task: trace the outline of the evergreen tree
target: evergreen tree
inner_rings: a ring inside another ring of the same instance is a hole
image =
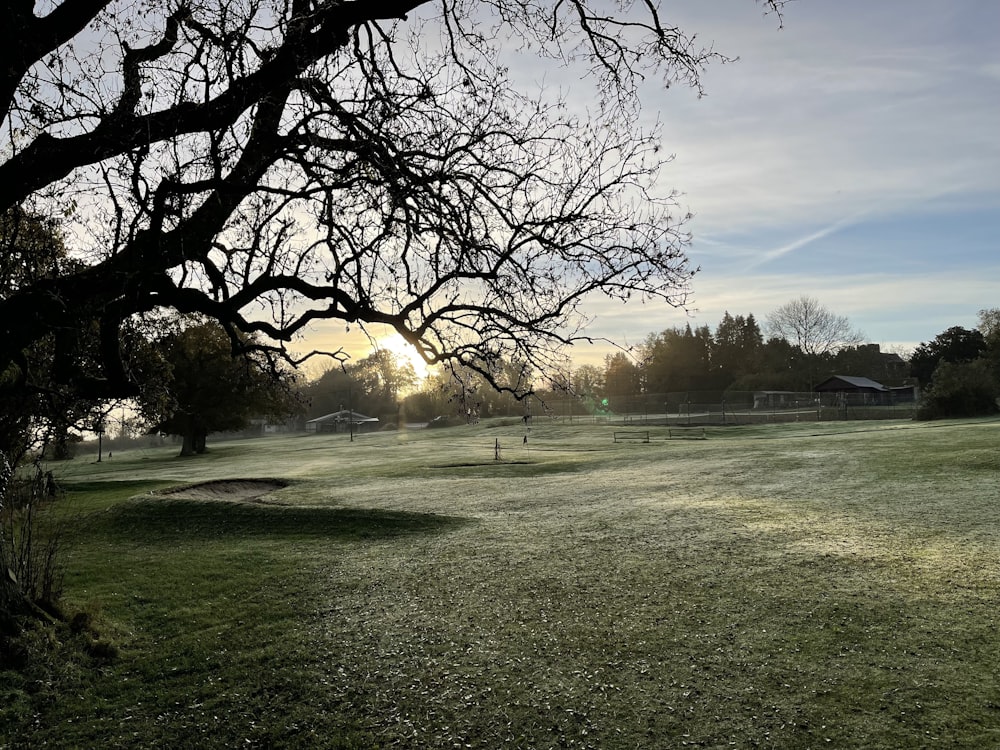
[[[923,387],[932,384],[935,371],[941,362],[957,363],[970,362],[979,358],[986,349],[986,341],[982,332],[978,330],[970,330],[960,326],[954,326],[937,335],[931,342],[922,343],[915,349],[910,361],[912,376],[916,377]]]

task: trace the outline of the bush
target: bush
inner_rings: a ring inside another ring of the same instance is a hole
[[[963,417],[985,416],[1000,413],[997,399],[1000,392],[997,381],[984,360],[980,359],[971,362],[955,363],[942,361],[934,371],[932,386],[928,389],[917,411],[916,418],[922,420]]]
[[[57,562],[60,541],[58,531],[53,528],[44,512],[46,504],[52,501],[56,491],[51,473],[44,473],[36,463],[30,475],[16,475],[12,472],[7,478],[0,501],[0,571],[27,601],[51,613],[55,609],[62,592],[62,572]]]

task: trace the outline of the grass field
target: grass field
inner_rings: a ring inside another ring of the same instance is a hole
[[[53,467],[66,493],[55,510],[65,526],[66,610],[90,615],[94,630],[77,635],[106,645],[87,654],[79,648],[61,670],[1,674],[0,747],[207,748],[549,748],[773,747],[778,748],[982,748],[1000,745],[1000,421],[837,423],[708,429],[706,440],[668,440],[666,429],[650,428],[651,443],[613,443],[613,427],[538,422],[523,446],[521,424],[346,436],[300,436],[216,444],[203,458],[176,459],[176,448],[123,452],[97,465],[84,458]],[[274,479],[288,484],[258,497],[230,494],[217,485],[164,495],[165,488],[232,479]]]

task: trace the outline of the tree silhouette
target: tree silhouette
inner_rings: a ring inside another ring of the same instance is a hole
[[[160,339],[158,343],[168,369],[166,388],[170,395],[167,413],[156,425],[156,431],[182,437],[181,456],[205,453],[207,435],[212,432],[241,430],[247,427],[253,417],[286,418],[300,409],[295,395],[293,379],[288,372],[275,371],[273,365],[259,356],[235,357],[229,338],[215,321],[189,321],[187,325]]]
[[[19,353],[50,333],[93,321],[100,340],[100,376],[75,384],[94,396],[135,395],[135,379],[120,359],[120,332],[128,320],[167,308],[219,320],[235,347],[270,348],[295,362],[288,345],[319,319],[350,325],[384,324],[402,334],[430,363],[456,361],[494,379],[493,364],[504,360],[552,365],[559,347],[586,336],[579,304],[593,292],[619,299],[643,296],[683,305],[692,273],[684,253],[687,236],[672,196],[651,189],[664,161],[656,135],[638,127],[637,81],[652,75],[698,87],[702,67],[723,57],[665,21],[654,2],[630,2],[612,16],[589,2],[362,0],[189,0],[143,5],[105,0],[66,0],[46,6],[20,0],[8,4],[0,35],[0,118],[5,136],[0,165],[0,210],[21,206],[45,215],[67,216],[80,266],[6,291],[0,302],[0,373],[19,366]],[[576,114],[557,96],[533,95],[510,79],[503,62],[505,50],[530,50],[545,64],[568,64],[593,85],[589,114]],[[72,336],[60,343],[73,358]],[[765,7],[778,12],[781,0],[767,0]]]
[[[767,315],[766,322],[768,330],[772,336],[778,336],[799,347],[804,354],[811,357],[832,354],[846,346],[855,346],[864,342],[864,334],[854,329],[846,316],[837,315],[822,305],[814,298],[804,295],[777,308]]]
[[[926,386],[932,382],[936,370],[941,362],[956,364],[974,361],[982,356],[986,350],[986,341],[982,332],[975,329],[970,330],[960,326],[953,326],[942,332],[929,342],[922,342],[914,351],[910,359],[911,375],[917,378],[920,383]]]

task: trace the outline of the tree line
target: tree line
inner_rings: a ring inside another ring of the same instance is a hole
[[[886,386],[912,385],[921,390],[920,418],[955,417],[996,413],[1000,387],[1000,308],[980,310],[978,327],[970,330],[955,325],[910,352],[883,352],[878,344],[864,343],[864,334],[853,328],[847,319],[826,309],[815,299],[803,296],[767,313],[762,327],[753,314],[732,315],[727,311],[713,331],[708,325],[676,327],[648,335],[634,353],[617,352],[606,356],[603,366],[585,365],[574,370],[565,388],[577,394],[593,394],[597,403],[619,404],[634,395],[692,392],[712,392],[716,394],[770,390],[779,391],[810,392],[819,383],[834,375],[864,377]]]
[[[178,436],[182,455],[203,453],[209,433],[245,430],[253,422],[301,422],[345,409],[380,418],[383,426],[407,422],[444,422],[530,412],[523,396],[530,394],[538,402],[575,397],[591,411],[615,411],[637,395],[693,392],[806,391],[833,374],[863,376],[892,387],[914,381],[934,395],[925,415],[983,413],[994,400],[1000,353],[1000,316],[995,309],[981,311],[979,329],[951,328],[916,349],[908,361],[865,340],[846,317],[831,312],[815,299],[804,295],[767,313],[761,325],[754,314],[725,314],[715,327],[684,325],[649,334],[634,351],[608,353],[602,366],[555,367],[543,372],[527,360],[485,359],[437,367],[421,382],[410,364],[382,348],[358,360],[335,359],[318,378],[308,381],[269,349],[254,347],[254,334],[244,334],[205,316],[162,312],[120,331],[117,343],[137,387],[128,403],[134,415],[132,430]],[[101,432],[120,401],[89,394],[83,385],[100,369],[101,330],[96,324],[67,332],[57,329],[22,352],[23,369],[35,386],[27,392],[1,389],[0,435],[13,464],[42,438],[41,448],[52,458],[67,457],[81,432]],[[0,280],[8,290],[47,278],[73,262],[57,222],[18,211],[0,216],[0,240],[6,249]],[[71,335],[76,356],[67,362],[58,340]]]
[[[531,406],[516,397],[528,381],[535,404],[575,398],[590,412],[615,412],[637,396],[711,392],[723,398],[726,393],[766,391],[811,392],[817,384],[834,375],[864,377],[888,387],[912,385],[923,393],[920,417],[959,416],[993,413],[1000,390],[1000,310],[981,310],[978,329],[950,328],[910,352],[882,351],[878,344],[865,343],[863,333],[811,297],[802,296],[766,313],[762,326],[752,313],[732,315],[727,310],[716,327],[684,325],[649,334],[633,352],[617,351],[606,355],[602,366],[590,364],[560,368],[543,376],[525,364],[507,363],[496,369],[489,382],[471,367],[439,370],[420,383],[412,369],[384,350],[345,367],[333,368],[301,390],[306,415],[315,418],[351,404],[353,409],[394,424],[400,418],[420,422],[442,417],[517,415],[530,412]],[[507,390],[495,391],[495,385],[506,386]]]

